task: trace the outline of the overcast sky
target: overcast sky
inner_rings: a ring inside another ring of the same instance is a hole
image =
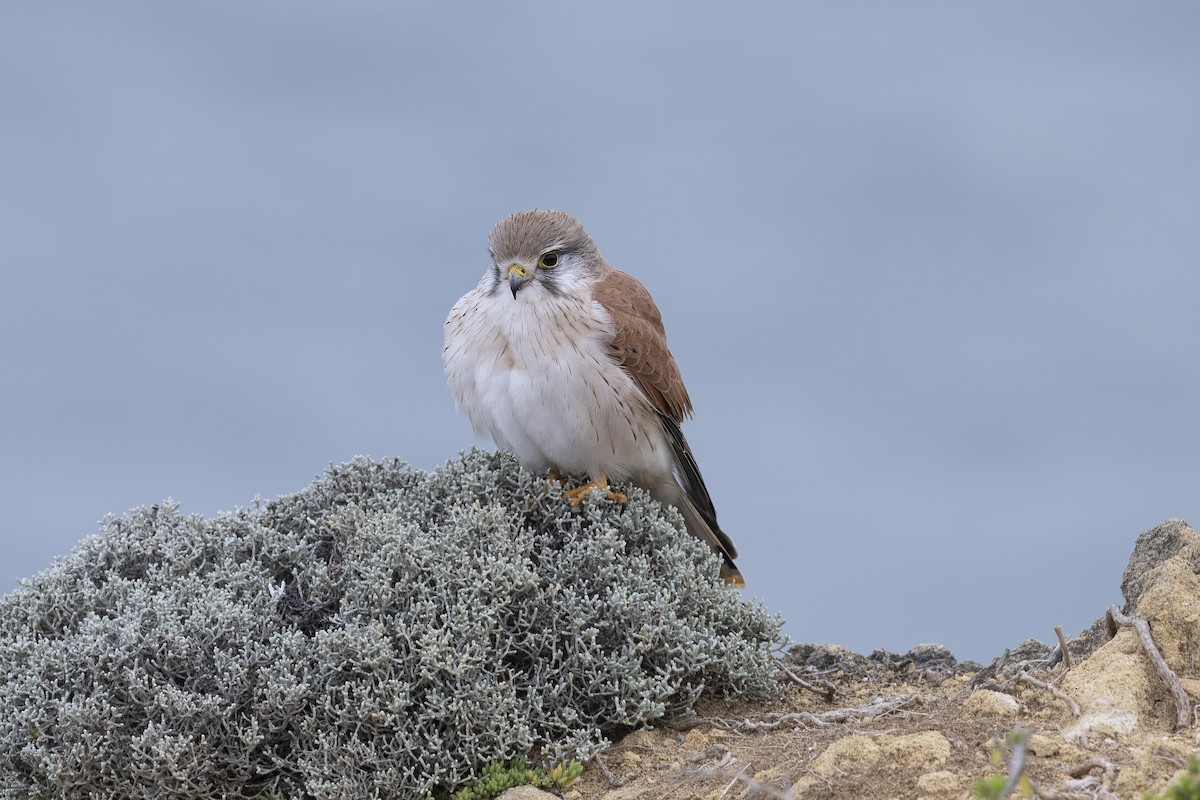
[[[1171,516],[1200,521],[1200,46],[1200,6],[1192,3],[623,3],[147,2],[10,3],[0,14],[0,593],[49,565],[112,513],[174,497],[186,511],[211,514],[303,488],[332,461],[396,455],[428,470],[476,441],[447,393],[439,355],[447,310],[484,272],[489,226],[515,210],[558,207],[580,217],[609,261],[639,277],[655,296],[698,413],[686,430],[754,597],[785,616],[793,639],[897,650],[933,640],[982,661],[1025,639],[1081,630],[1113,603],[1136,535]]]

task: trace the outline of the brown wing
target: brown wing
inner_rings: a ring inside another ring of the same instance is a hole
[[[675,463],[674,476],[681,496],[668,500],[682,512],[689,531],[723,556],[722,578],[733,585],[744,586],[745,582],[733,561],[738,554],[732,540],[718,525],[713,504],[694,457],[680,428],[680,423],[692,414],[692,406],[677,365],[668,348],[660,313],[646,289],[630,275],[605,264],[601,270],[601,277],[593,289],[593,298],[606,308],[614,322],[614,337],[609,346],[613,355],[655,407],[669,440]]]
[[[661,414],[678,423],[692,415],[692,405],[677,365],[668,348],[660,313],[647,290],[633,276],[606,264],[601,268],[601,279],[593,286],[593,298],[607,309],[614,321],[614,336],[609,346],[614,358],[628,373]]]

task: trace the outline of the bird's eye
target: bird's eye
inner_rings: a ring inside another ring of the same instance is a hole
[[[555,251],[551,251],[541,255],[538,260],[538,268],[549,269],[556,267],[559,262],[559,254]]]

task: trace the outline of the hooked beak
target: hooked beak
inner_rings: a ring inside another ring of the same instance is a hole
[[[507,270],[507,276],[511,291],[515,299],[518,291],[524,286],[531,281],[532,277],[528,269],[517,263],[512,263]]]

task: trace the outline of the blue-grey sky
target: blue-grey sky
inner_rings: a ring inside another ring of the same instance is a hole
[[[1170,516],[1200,520],[1200,94],[1200,6],[1190,3],[611,3],[146,2],[9,4],[0,14],[0,554],[0,591],[7,592],[97,529],[100,517],[171,497],[205,515],[300,489],[329,464],[363,453],[432,468],[476,441],[449,399],[439,359],[447,310],[484,272],[488,228],[506,214],[531,207],[567,209],[583,221],[609,261],[639,277],[655,296],[698,413],[685,427],[725,526],[738,544],[750,594],[786,616],[793,639],[838,642],[862,651],[942,641],[960,656],[984,660],[1027,637],[1083,629],[1113,601],[1135,536]]]

